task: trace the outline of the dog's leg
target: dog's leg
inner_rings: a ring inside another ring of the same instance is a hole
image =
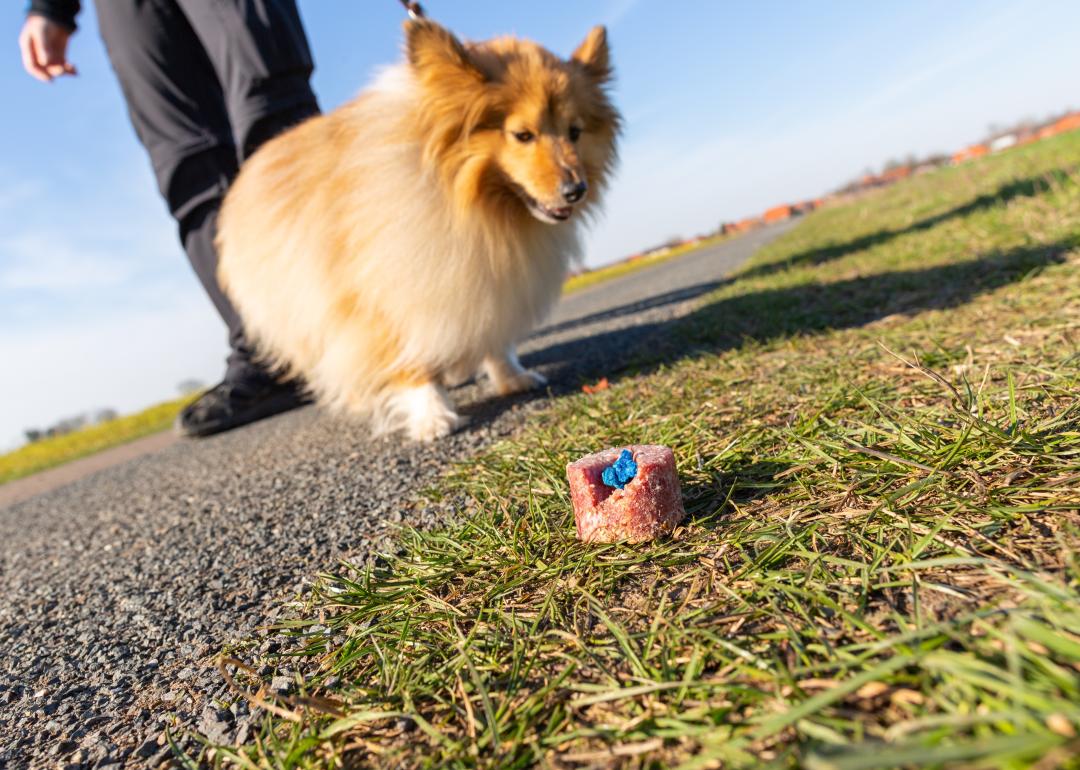
[[[402,425],[409,438],[419,441],[431,441],[448,435],[463,424],[464,420],[456,413],[445,391],[432,380],[422,383],[401,387],[390,395],[386,406],[396,424]]]
[[[547,383],[546,378],[536,372],[525,369],[521,364],[512,345],[502,355],[491,355],[484,358],[483,369],[491,381],[493,387],[498,395],[504,396],[544,387]]]
[[[476,370],[475,366],[467,366],[459,365],[446,370],[439,375],[439,381],[442,386],[451,389],[456,388],[468,382],[474,375]]]

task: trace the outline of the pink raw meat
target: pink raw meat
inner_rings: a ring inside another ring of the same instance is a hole
[[[673,452],[669,447],[658,445],[634,445],[627,447],[611,448],[584,457],[566,466],[576,522],[578,538],[586,542],[643,542],[671,532],[685,515]],[[603,470],[615,462],[624,448],[629,449],[638,467],[637,473],[622,489],[608,486],[601,480]]]

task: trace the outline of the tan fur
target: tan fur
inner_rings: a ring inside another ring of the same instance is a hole
[[[467,46],[432,22],[409,22],[407,26],[407,62],[386,71],[370,89],[333,113],[314,118],[266,144],[246,163],[226,198],[219,220],[219,276],[260,350],[272,361],[305,378],[322,403],[374,418],[377,429],[405,427],[414,438],[432,438],[450,431],[457,420],[437,383],[485,365],[498,392],[510,392],[539,382],[516,363],[512,347],[544,318],[558,297],[569,260],[579,255],[578,223],[595,208],[614,161],[619,117],[605,93],[611,74],[605,30],[596,27],[570,60],[563,61],[533,43],[507,38]],[[527,199],[549,208],[563,206],[559,186],[567,181],[587,181],[590,190],[568,222],[539,221]],[[513,135],[527,129],[536,137],[525,144]],[[572,125],[583,130],[576,143],[569,138]]]

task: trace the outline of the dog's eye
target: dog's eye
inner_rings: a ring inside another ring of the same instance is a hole
[[[572,142],[576,142],[580,137],[582,133],[582,129],[577,126],[571,126],[569,130],[569,138]]]
[[[522,131],[513,132],[513,135],[516,140],[522,143],[530,143],[534,138],[534,134],[530,131],[524,130]]]

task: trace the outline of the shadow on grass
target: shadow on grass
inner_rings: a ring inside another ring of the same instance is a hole
[[[723,515],[730,512],[730,507],[724,504],[730,502],[743,505],[788,486],[791,480],[778,475],[792,467],[790,463],[777,460],[742,462],[733,460],[725,463],[724,472],[705,483],[689,483],[683,485],[682,492],[688,516],[699,526],[710,530],[722,523]]]
[[[555,344],[522,356],[528,367],[542,367],[552,380],[551,393],[558,396],[577,392],[582,381],[602,376],[612,379],[649,372],[674,361],[736,348],[747,342],[765,342],[779,337],[859,327],[894,314],[908,314],[960,306],[981,294],[1006,286],[1045,266],[1062,262],[1064,253],[1080,246],[1080,236],[1051,243],[993,252],[967,262],[908,271],[894,271],[825,284],[812,284],[748,293],[711,302],[686,317],[625,328]],[[717,286],[712,281],[697,288],[699,295]],[[695,289],[676,293],[681,297],[695,295]]]
[[[594,323],[611,321],[617,318],[659,308],[676,305],[699,297],[723,286],[731,283],[733,279],[704,282],[699,284],[674,290],[605,310],[542,327],[532,334],[529,339],[545,336],[573,329]]]
[[[939,214],[922,219],[902,228],[881,230],[843,243],[818,248],[795,254],[788,259],[762,265],[739,274],[737,278],[750,278],[768,275],[795,267],[814,266],[837,260],[851,254],[887,243],[899,237],[927,230],[948,221],[966,217],[979,211],[1007,203],[1018,198],[1033,197],[1072,180],[1073,169],[1057,169],[1041,175],[1014,180],[1002,185],[992,193],[983,194],[966,203]]]

